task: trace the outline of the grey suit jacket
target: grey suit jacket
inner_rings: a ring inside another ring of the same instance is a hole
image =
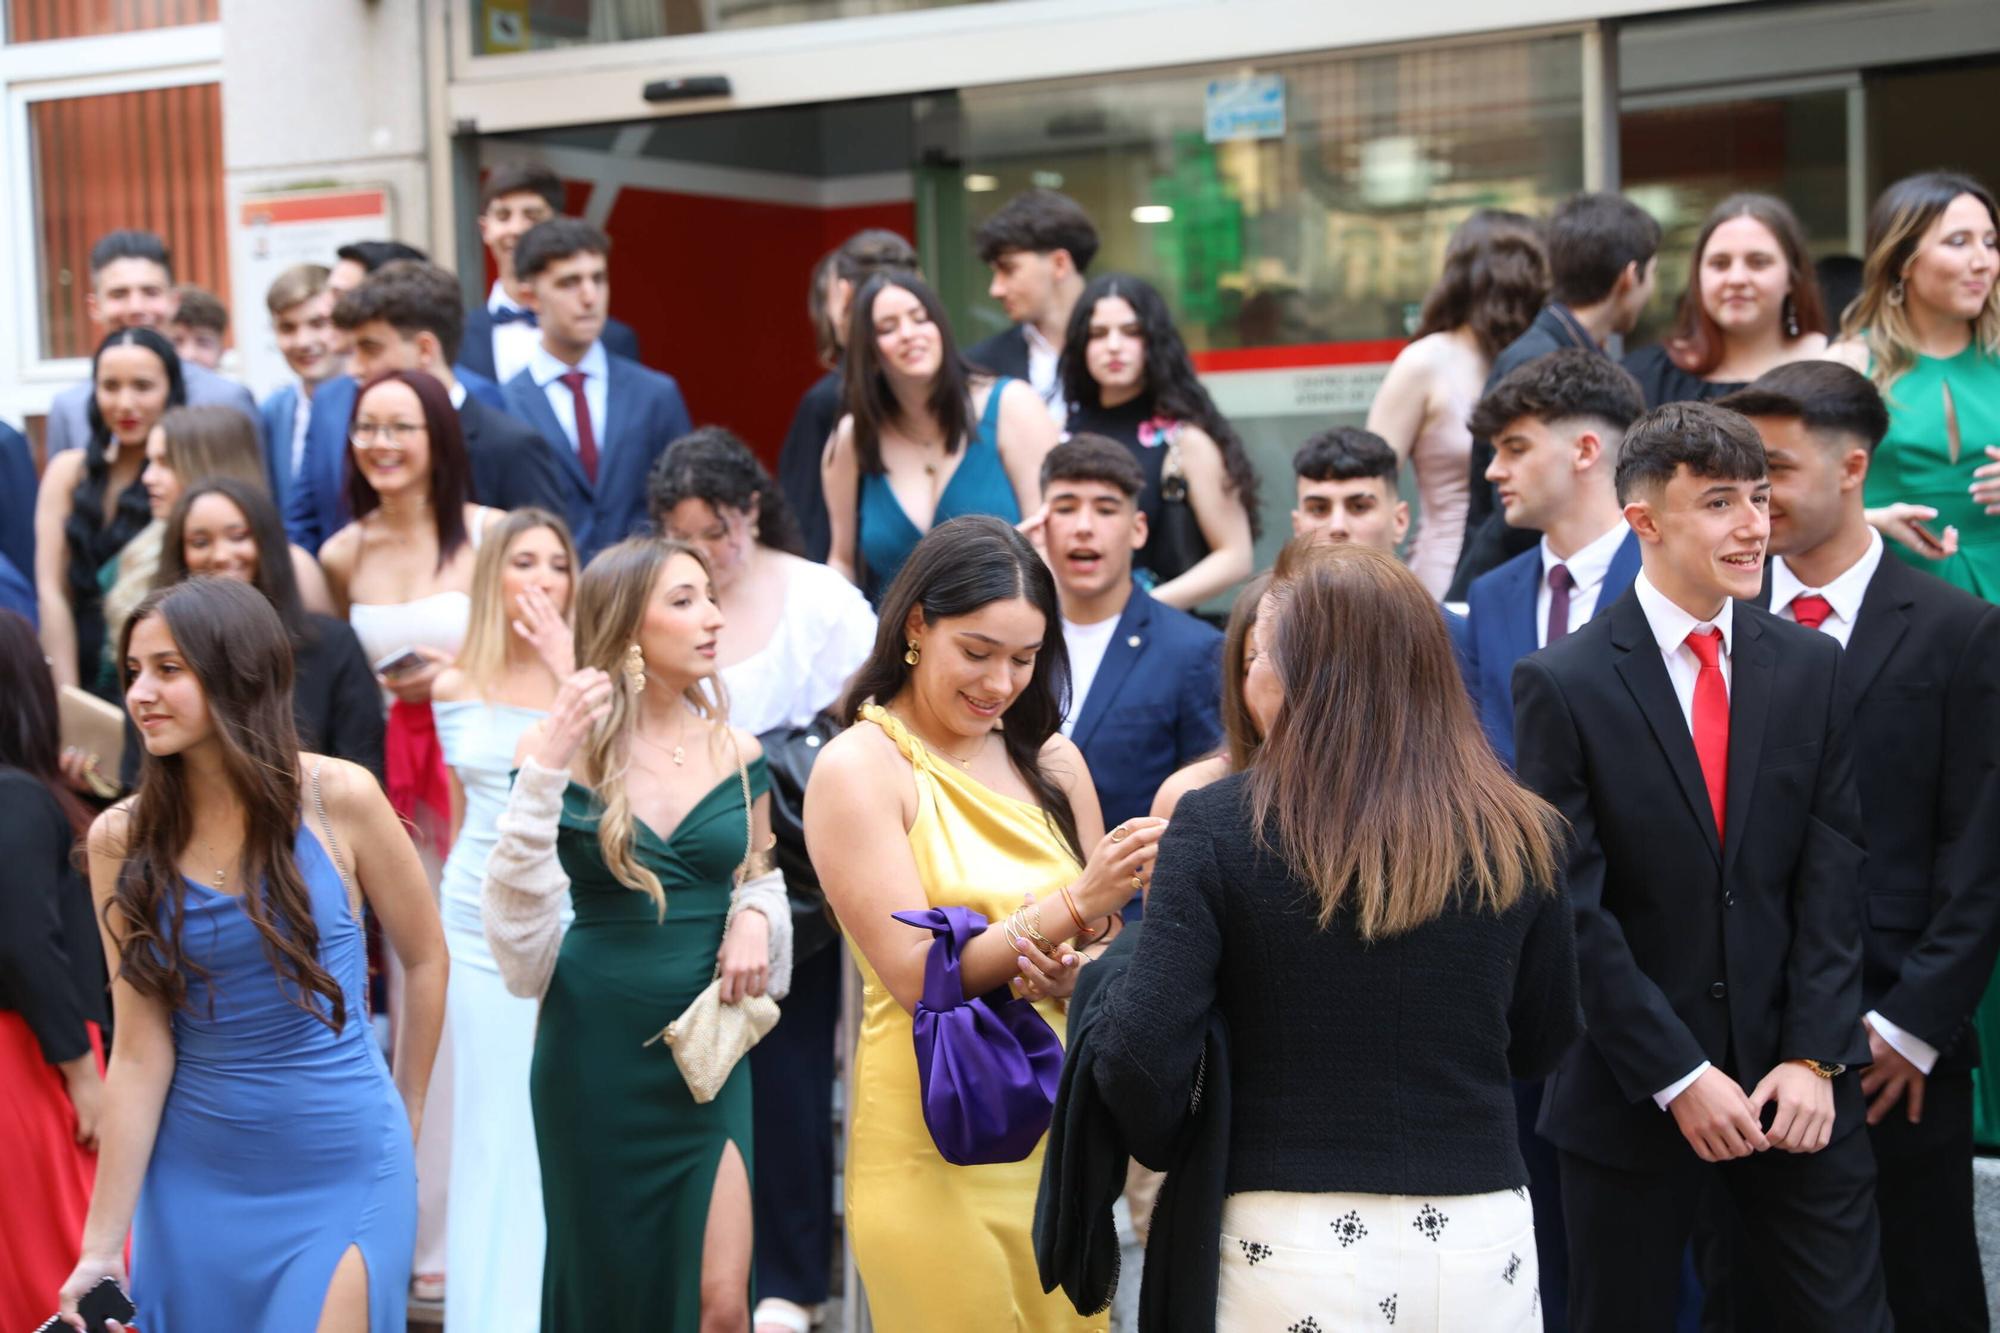
[[[88,411],[91,382],[86,380],[59,393],[52,402],[47,421],[46,437],[48,454],[84,445],[89,440]],[[262,422],[254,399],[246,387],[197,365],[182,363],[188,405],[220,405],[238,408],[252,423],[262,444]]]

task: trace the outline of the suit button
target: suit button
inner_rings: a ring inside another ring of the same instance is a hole
[[[1724,904],[1726,908],[1733,908],[1735,901],[1733,892],[1725,892]]]
[[[1709,989],[1709,993],[1712,998],[1719,1000],[1725,998],[1727,993],[1727,988],[1724,982],[1718,981],[1711,985]]]

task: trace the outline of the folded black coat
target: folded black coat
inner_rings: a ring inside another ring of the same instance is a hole
[[[1075,1309],[1088,1316],[1108,1307],[1120,1277],[1119,1249],[1112,1210],[1125,1185],[1128,1157],[1167,1174],[1153,1211],[1146,1249],[1138,1324],[1139,1333],[1212,1333],[1215,1323],[1221,1217],[1226,1193],[1230,1106],[1228,1031],[1219,1013],[1211,1013],[1200,1068],[1185,1099],[1164,1099],[1146,1106],[1128,1105],[1115,1115],[1100,1091],[1090,1032],[1103,996],[1119,985],[1144,925],[1129,927],[1098,961],[1083,970],[1070,1006],[1066,1060],[1048,1139],[1035,1216],[1035,1253],[1045,1292],[1061,1287]]]

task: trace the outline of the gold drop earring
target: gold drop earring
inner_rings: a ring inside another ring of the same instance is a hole
[[[640,646],[635,641],[628,648],[623,660],[621,669],[629,692],[635,695],[643,692],[647,682],[644,657]]]
[[[914,639],[908,641],[907,649],[903,659],[906,664],[913,667],[919,664],[920,658],[920,650]]]

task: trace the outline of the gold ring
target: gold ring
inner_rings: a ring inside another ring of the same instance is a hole
[[[1122,823],[1111,832],[1111,839],[1115,842],[1119,842],[1124,840],[1128,836],[1129,830],[1126,824]]]
[[[1140,874],[1135,871],[1132,876],[1132,884],[1135,892],[1144,890],[1145,886],[1144,882]]]

